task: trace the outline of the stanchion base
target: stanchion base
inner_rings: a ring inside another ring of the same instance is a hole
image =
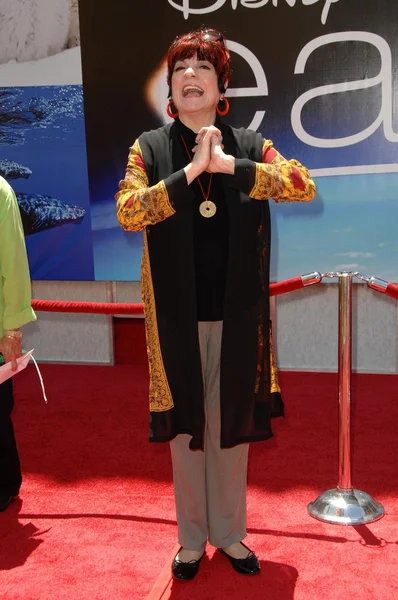
[[[373,522],[384,516],[384,507],[365,492],[353,489],[349,490],[340,490],[336,488],[324,492],[313,502],[308,505],[308,511],[310,515],[318,520],[335,524],[348,525],[359,525]]]

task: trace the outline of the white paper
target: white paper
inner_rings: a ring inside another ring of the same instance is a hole
[[[20,358],[17,359],[17,369],[13,372],[11,368],[12,363],[10,361],[6,363],[0,367],[0,384],[24,369],[25,369],[28,363],[33,352],[33,349],[23,354]]]

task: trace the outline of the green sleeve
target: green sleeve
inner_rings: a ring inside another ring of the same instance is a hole
[[[29,322],[36,320],[35,314],[31,306],[31,283],[22,223],[16,198],[12,189],[3,178],[0,178],[0,338],[3,334],[3,330],[18,328]]]

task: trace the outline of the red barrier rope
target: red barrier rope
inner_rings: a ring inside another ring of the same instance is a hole
[[[298,290],[303,288],[304,284],[301,276],[292,279],[270,284],[270,296],[274,296]]]
[[[45,300],[32,300],[32,306],[34,310],[39,311],[51,312],[74,313],[109,314],[107,315],[124,314],[128,315],[137,314],[143,314],[143,305],[141,304],[112,303],[92,302],[61,301]]]
[[[391,297],[398,300],[398,285],[393,284],[381,279],[374,277],[370,277],[368,281],[368,287]]]
[[[53,312],[72,313],[104,314],[111,315],[139,315],[143,314],[143,306],[140,302],[135,304],[121,303],[85,302],[67,301],[40,300],[32,300],[32,308],[37,311]],[[322,276],[317,272],[297,277],[292,279],[270,284],[270,296],[274,296],[300,289],[309,285],[312,285],[321,282]]]
[[[74,313],[118,315],[143,315],[143,305],[139,303],[132,304],[122,303],[87,302],[65,301],[40,300],[32,300],[32,306],[36,311]],[[322,274],[315,272],[306,275],[300,276],[287,280],[270,284],[270,296],[275,296],[301,289],[305,287],[319,283],[322,279]],[[369,287],[393,298],[398,300],[398,285],[374,277],[370,277],[367,282]]]
[[[314,272],[305,275],[296,277],[291,279],[280,282],[270,284],[270,296],[275,296],[297,290],[312,285],[319,283],[322,279],[322,275],[318,272]]]
[[[386,290],[385,294],[393,298],[398,300],[398,285],[397,285],[390,283],[389,283]]]

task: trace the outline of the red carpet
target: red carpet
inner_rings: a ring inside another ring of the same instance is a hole
[[[355,487],[371,494],[386,507],[386,517],[373,524],[356,528],[326,525],[309,517],[305,506],[321,492],[337,484],[337,376],[332,374],[281,373],[281,381],[288,415],[275,423],[275,439],[251,447],[249,478],[249,535],[247,540],[262,560],[262,574],[253,578],[236,575],[225,558],[209,548],[196,579],[187,584],[169,582],[169,565],[177,542],[168,446],[147,444],[147,374],[145,365],[106,367],[43,365],[42,370],[49,400],[48,407],[43,402],[36,373],[31,367],[15,377],[17,404],[14,417],[25,477],[20,500],[0,516],[0,600],[129,600],[144,599],[235,600],[248,598],[266,600],[338,600],[352,596],[364,600],[392,600],[398,598],[397,568],[398,560],[398,488],[397,467],[398,445],[398,376],[353,376],[353,479]]]

